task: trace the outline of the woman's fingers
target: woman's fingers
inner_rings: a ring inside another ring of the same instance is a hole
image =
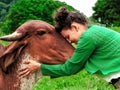
[[[22,67],[22,68],[17,71],[20,72],[27,70],[26,69],[28,68],[26,67]]]
[[[27,64],[31,63],[30,62],[30,60],[26,60],[22,63]]]
[[[40,63],[37,62],[32,60],[27,61],[23,62],[26,64],[24,68],[23,66],[22,68],[18,70],[18,76],[21,78],[29,76],[28,77],[34,72],[35,72],[35,71],[40,69]]]
[[[27,73],[21,74],[20,78],[23,78],[29,76],[30,72],[30,71],[25,72]]]
[[[18,71],[19,73],[18,72],[19,77],[22,77],[28,75],[26,73],[30,72],[29,69],[25,68],[23,69],[22,69]]]

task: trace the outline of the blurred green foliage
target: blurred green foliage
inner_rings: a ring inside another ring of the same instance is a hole
[[[15,29],[28,20],[33,20],[31,19],[37,20],[35,19],[39,20],[43,20],[53,25],[54,24],[53,17],[52,19],[54,11],[58,9],[59,7],[64,6],[68,8],[70,10],[76,10],[71,6],[70,6],[63,2],[52,0],[20,0],[18,1],[13,5],[11,7],[6,18],[6,22],[5,20],[4,25],[2,28],[3,32],[7,33],[7,32],[11,31],[9,32],[13,32]]]
[[[5,20],[5,16],[7,13],[6,7],[7,9],[7,4],[6,4],[2,2],[0,2],[0,21],[4,21]]]
[[[120,33],[120,27],[110,27],[111,29]]]
[[[120,26],[120,0],[97,0],[97,1],[94,7],[93,8],[94,12],[92,16],[94,18],[95,22],[103,24],[107,26]]]
[[[10,6],[11,6],[16,2],[19,0],[0,0],[0,22],[4,22],[6,20],[6,16],[8,13]]]

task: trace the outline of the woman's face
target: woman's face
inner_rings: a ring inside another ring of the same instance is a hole
[[[62,34],[65,39],[66,37],[66,41],[67,40],[71,43],[77,43],[81,35],[86,31],[87,27],[86,23],[85,25],[84,25],[74,22],[71,24],[71,28],[63,28],[61,32],[61,34]]]
[[[64,38],[67,38],[65,39],[69,41],[67,42],[73,43],[77,43],[77,42],[79,39],[76,31],[71,29],[64,29],[61,31],[61,35],[62,34]]]

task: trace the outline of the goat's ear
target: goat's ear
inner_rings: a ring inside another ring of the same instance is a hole
[[[3,53],[1,57],[0,55],[0,65],[3,71],[6,72],[7,72],[8,68],[11,64],[15,62],[15,60],[17,60],[22,49],[26,44],[24,43],[20,43],[16,41],[12,43],[8,46],[7,47]]]

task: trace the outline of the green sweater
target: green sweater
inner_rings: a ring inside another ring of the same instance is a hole
[[[109,29],[101,26],[93,25],[94,26],[89,26],[87,30],[83,33],[78,42],[77,47],[74,52],[71,58],[67,60],[64,64],[51,65],[41,64],[41,70],[43,75],[47,75],[52,77],[56,77],[69,75],[74,74],[81,70],[83,68],[85,68],[88,72],[92,74],[95,73],[100,72],[104,75],[106,75],[113,72],[120,71],[120,35],[119,33]]]

